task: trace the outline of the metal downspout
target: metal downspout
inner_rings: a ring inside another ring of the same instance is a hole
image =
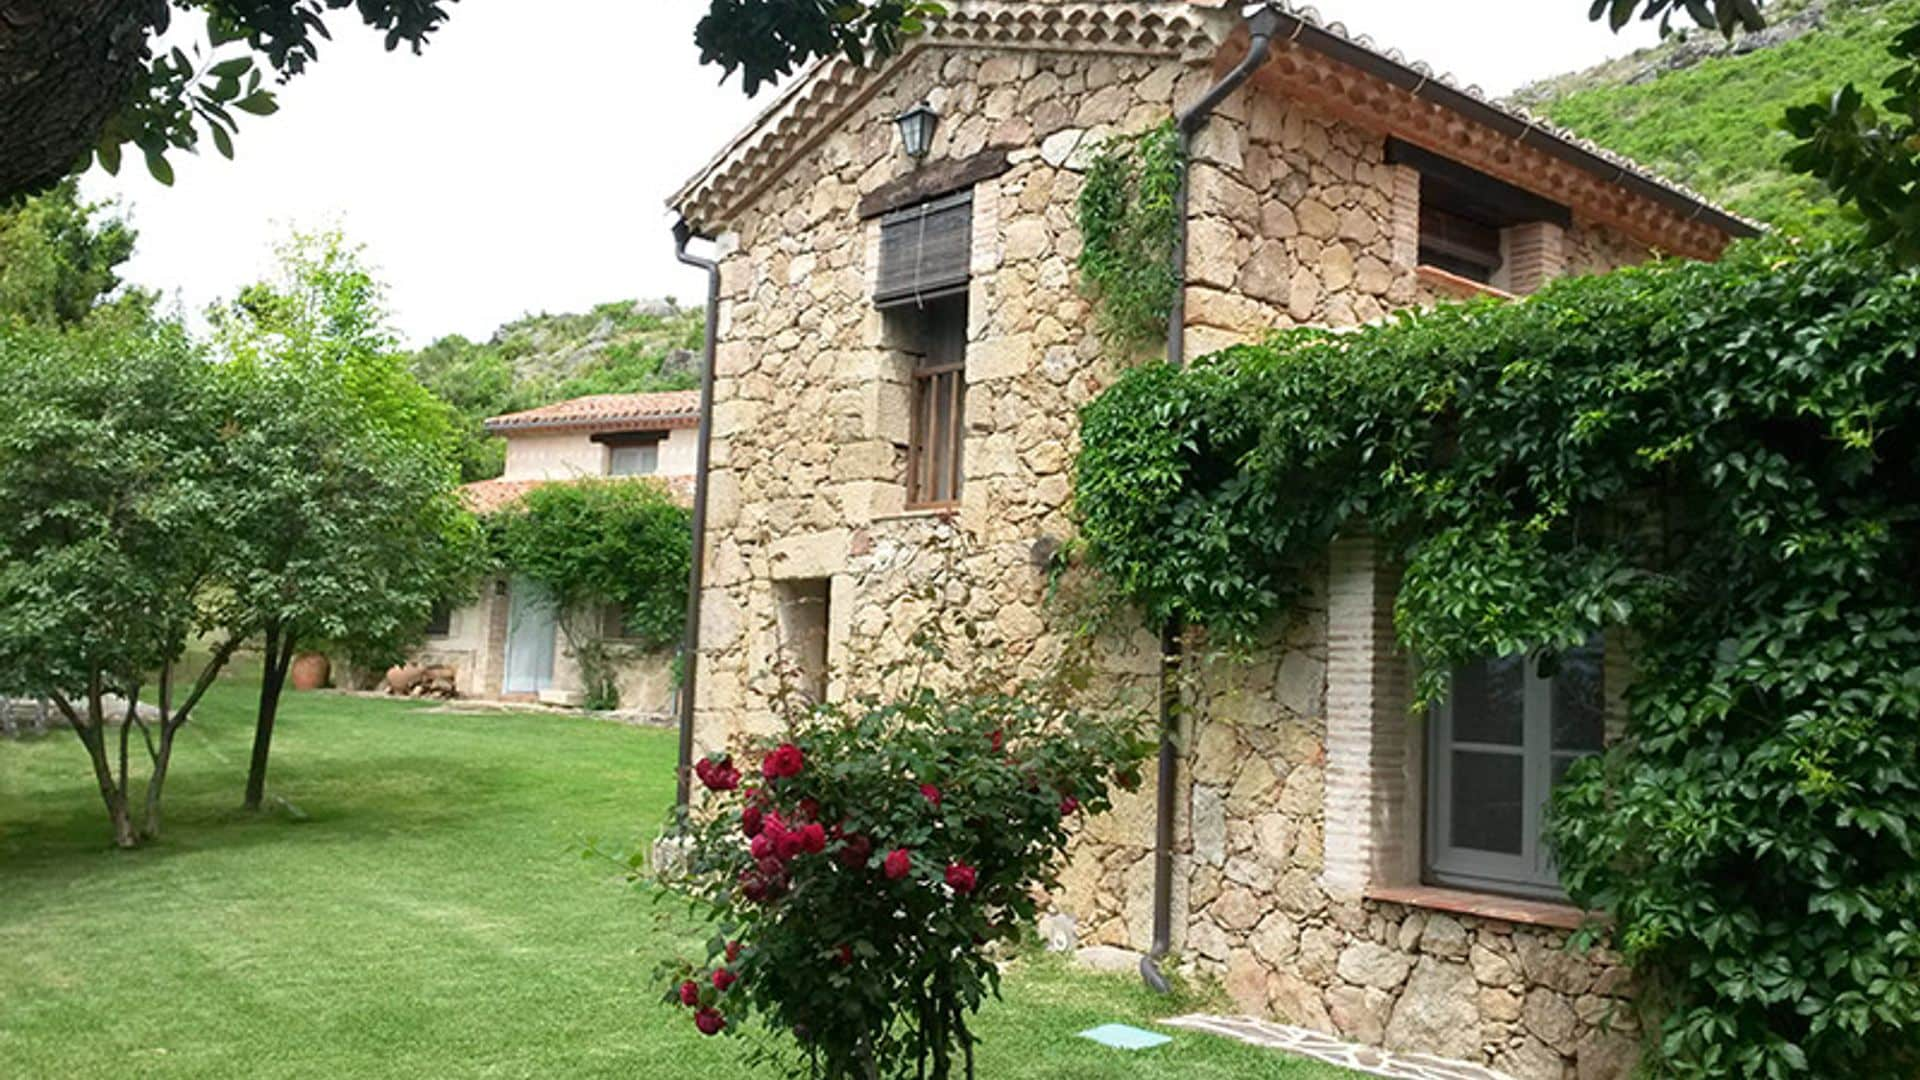
[[[704,556],[706,545],[708,494],[720,294],[720,274],[717,262],[691,255],[686,248],[695,235],[683,218],[673,226],[677,261],[706,272],[708,278],[694,502],[692,513],[692,550],[686,618],[679,709],[679,749],[677,773],[677,806],[683,819],[690,800],[701,621],[701,599],[704,583]]]
[[[1172,988],[1159,966],[1171,950],[1173,862],[1179,769],[1178,726],[1178,674],[1182,660],[1179,628],[1168,624],[1161,631],[1160,739],[1158,756],[1152,947],[1139,966],[1144,981],[1154,992],[1167,993]],[[1194,139],[1218,106],[1237,90],[1267,61],[1282,19],[1277,11],[1265,6],[1248,19],[1251,41],[1247,56],[1176,121],[1181,174],[1176,193],[1175,212],[1177,228],[1174,250],[1175,288],[1169,315],[1167,362],[1177,368],[1185,364],[1186,285],[1189,248],[1191,153]]]

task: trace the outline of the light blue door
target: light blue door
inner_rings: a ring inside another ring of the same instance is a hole
[[[547,591],[530,580],[516,577],[511,583],[505,684],[504,691],[511,694],[529,694],[548,689],[553,683],[557,625],[555,604]]]

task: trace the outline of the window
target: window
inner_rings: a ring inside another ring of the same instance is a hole
[[[439,602],[432,607],[426,629],[426,635],[430,637],[445,637],[451,635],[452,617],[452,608],[450,604],[445,602]]]
[[[659,465],[659,441],[611,446],[609,458],[609,475],[617,477],[630,476],[649,476],[657,473]]]
[[[1544,827],[1550,792],[1574,762],[1602,751],[1605,738],[1603,648],[1598,638],[1587,645],[1558,655],[1549,674],[1532,658],[1517,656],[1475,663],[1455,672],[1450,699],[1432,716],[1433,743],[1429,757],[1428,876],[1435,884],[1555,899],[1562,896]]]
[[[1453,211],[1426,196],[1424,183],[1420,217],[1420,264],[1435,267],[1484,284],[1491,284],[1503,263],[1500,229]]]
[[[911,507],[943,507],[958,504],[963,481],[963,455],[965,435],[967,298],[963,295],[931,302],[914,312],[917,343],[912,378],[907,504]]]
[[[793,679],[793,687],[811,703],[826,702],[829,668],[830,600],[831,580],[822,578],[779,582],[776,586],[784,675]]]
[[[1518,225],[1547,222],[1564,228],[1571,224],[1570,209],[1452,160],[1392,138],[1387,145],[1387,163],[1409,167],[1420,173],[1419,263],[1483,284],[1505,286],[1513,269],[1507,265],[1506,231]]]

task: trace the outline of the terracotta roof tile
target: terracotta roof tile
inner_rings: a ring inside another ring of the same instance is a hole
[[[1215,51],[1242,19],[1223,0],[1104,2],[1008,0],[949,0],[946,15],[929,21],[927,32],[911,41],[896,62],[923,47],[989,47],[1067,51],[1101,51],[1191,59]],[[865,101],[885,64],[875,69],[838,57],[819,61],[791,84],[770,107],[668,201],[696,229],[715,230],[817,138],[821,130],[841,122],[841,114]],[[1416,85],[1437,84],[1454,110],[1478,110],[1522,131],[1518,140],[1556,151],[1576,167],[1614,183],[1638,184],[1644,194],[1678,205],[1681,217],[1713,221],[1715,228],[1734,235],[1757,231],[1757,226],[1639,164],[1441,74],[1407,60],[1301,4],[1272,0],[1266,4],[1292,23],[1292,38],[1304,27],[1319,31],[1321,46],[1388,63],[1410,76]]]
[[[594,395],[551,404],[533,409],[491,418],[486,421],[486,429],[497,434],[523,430],[566,428],[598,428],[628,430],[661,430],[696,426],[699,420],[700,394],[696,390],[658,393]]]

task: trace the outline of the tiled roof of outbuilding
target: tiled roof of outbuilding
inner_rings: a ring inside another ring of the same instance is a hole
[[[485,427],[496,435],[535,429],[576,428],[609,428],[623,430],[661,430],[697,426],[699,419],[700,395],[696,390],[658,393],[596,395],[574,399],[488,419]]]

